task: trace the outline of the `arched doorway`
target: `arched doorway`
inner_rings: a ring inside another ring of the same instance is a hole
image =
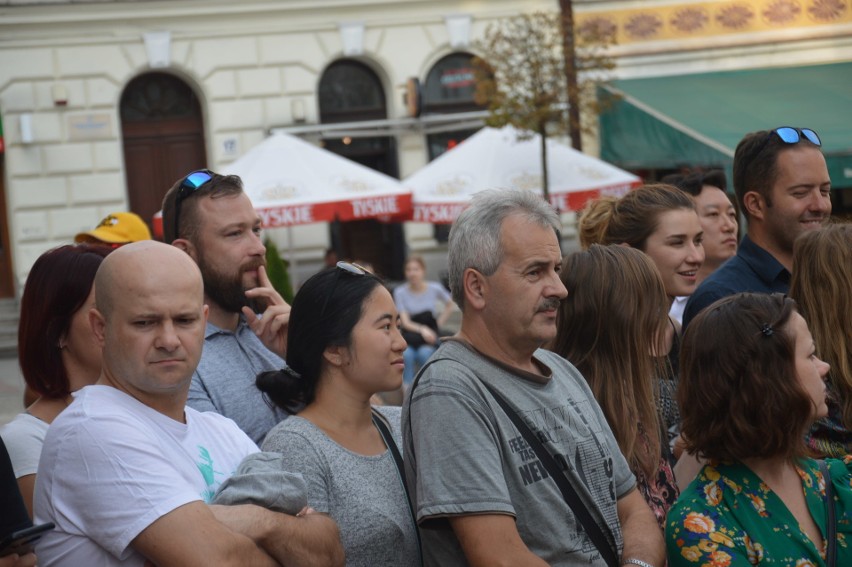
[[[327,68],[320,79],[319,92],[320,122],[325,123],[338,123],[386,119],[387,115],[385,94],[380,80],[376,73],[366,65],[357,61],[345,59],[334,62]],[[347,222],[334,222],[331,226],[332,247],[337,251],[339,257],[370,262],[378,273],[392,279],[402,279],[405,250],[404,234],[400,223],[382,223],[373,219]],[[395,140],[391,137],[343,137],[322,140],[326,149],[391,176],[398,177],[398,169]]]
[[[132,80],[123,91],[120,104],[126,176],[130,209],[138,214],[150,224],[153,214],[160,210],[165,193],[177,179],[193,170],[207,167],[203,119],[199,101],[192,89],[179,78],[165,73],[155,72],[142,75]]]
[[[485,109],[473,100],[476,86],[472,60],[474,56],[470,53],[456,52],[441,58],[429,71],[423,88],[422,115],[446,114],[475,111]],[[475,133],[478,128],[447,131],[427,135],[427,143],[429,159],[431,161]],[[435,225],[433,237],[440,242],[447,242],[451,225]]]

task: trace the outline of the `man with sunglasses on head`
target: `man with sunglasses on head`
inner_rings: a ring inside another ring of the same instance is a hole
[[[286,412],[267,403],[255,385],[256,376],[263,371],[278,370],[283,367],[290,307],[272,286],[265,271],[265,247],[261,239],[261,220],[244,191],[239,176],[223,176],[207,170],[198,170],[177,181],[167,193],[163,202],[163,229],[165,241],[185,251],[196,263],[201,270],[209,313],[201,361],[193,376],[187,404],[198,411],[214,411],[231,419],[257,443],[261,443],[269,430],[287,416]]]
[[[754,132],[746,135],[736,147],[733,166],[733,180],[737,203],[747,222],[747,233],[740,244],[737,254],[702,282],[687,302],[683,319],[684,328],[704,308],[721,298],[740,292],[788,292],[794,241],[802,233],[820,228],[828,222],[832,207],[830,197],[831,183],[818,134],[809,128],[780,127],[773,130]]]

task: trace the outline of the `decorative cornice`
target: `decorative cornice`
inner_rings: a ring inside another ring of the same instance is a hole
[[[595,26],[615,31],[618,45],[639,44],[647,42],[701,38],[739,34],[749,34],[784,31],[794,28],[812,28],[843,25],[852,23],[852,9],[848,0],[735,0],[724,2],[685,3],[618,10],[587,9],[576,14],[575,19],[578,26]]]

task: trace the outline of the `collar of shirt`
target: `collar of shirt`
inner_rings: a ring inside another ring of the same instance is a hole
[[[237,335],[243,332],[244,329],[248,328],[248,325],[244,315],[240,313],[238,324],[236,330],[232,332],[228,330],[220,328],[208,321],[205,328],[205,340],[216,334]]]
[[[771,286],[775,282],[780,282],[789,285],[791,273],[773,256],[767,251],[756,244],[746,235],[740,244],[737,254],[744,262],[748,264],[767,286]]]

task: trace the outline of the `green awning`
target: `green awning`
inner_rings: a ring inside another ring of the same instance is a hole
[[[718,166],[730,171],[735,147],[747,132],[782,126],[810,127],[820,135],[834,188],[852,187],[852,62],[825,65],[722,72],[614,81],[611,90],[622,95],[600,118],[601,158],[625,169],[666,169],[684,166]]]

